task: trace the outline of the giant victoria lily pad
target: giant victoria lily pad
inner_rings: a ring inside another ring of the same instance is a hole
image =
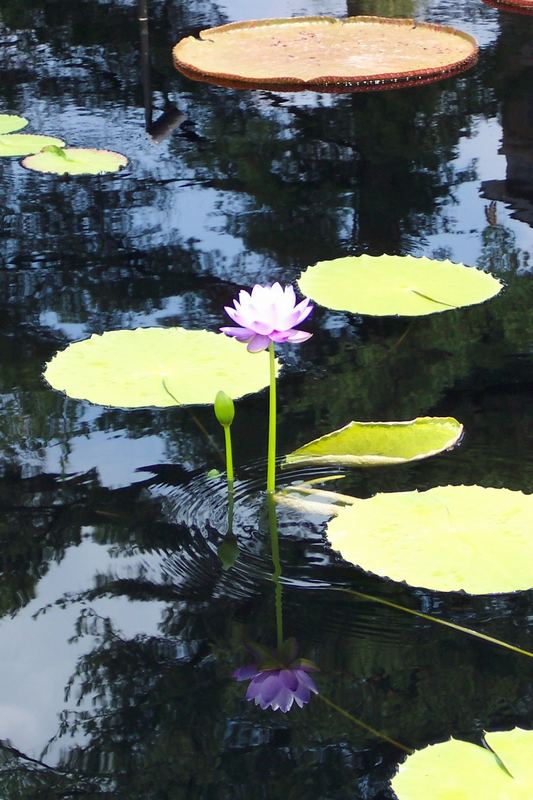
[[[224,335],[201,330],[188,330],[181,328],[140,328],[135,330],[118,330],[92,336],[88,339],[70,344],[66,349],[56,354],[46,366],[44,376],[50,385],[72,397],[107,406],[138,408],[213,403],[217,392],[222,390],[235,399],[262,389],[269,383],[269,355],[267,351],[251,355],[242,344]]]
[[[415,316],[431,314],[480,303],[498,294],[503,287],[502,283],[490,274],[477,269],[448,261],[433,260],[423,257],[382,255],[377,257],[363,255],[358,257],[345,257],[318,263],[305,269],[298,281],[298,286],[303,293],[321,305],[332,309],[377,316],[397,315],[402,316]]]
[[[201,31],[198,38],[188,36],[173,48],[175,67],[194,79],[241,87],[300,89],[336,87],[344,91],[360,88],[389,88],[411,82],[427,83],[461,71],[472,65],[477,59],[478,45],[472,37],[453,28],[403,19],[358,16],[340,19],[325,16],[258,20],[234,23]]]
[[[501,10],[504,11],[508,11],[521,14],[529,15],[533,15],[533,0],[483,0],[486,4]]]
[[[533,796],[533,731],[516,728],[509,731],[485,733],[486,748],[464,741],[453,739],[415,751],[401,764],[391,783],[397,800],[530,800]]]
[[[370,572],[418,587],[441,591],[464,591],[471,594],[485,594],[527,590],[533,587],[533,496],[506,489],[460,486],[441,486],[428,490],[379,494],[369,499],[360,499],[341,509],[327,525],[327,537],[333,549],[339,551],[344,559]]]
[[[318,465],[337,464],[346,466],[369,467],[399,464],[429,457],[452,447],[457,443],[462,434],[463,426],[455,418],[423,417],[408,421],[378,422],[363,422],[353,421],[339,430],[325,435],[299,448],[286,456],[286,464],[301,464],[305,463]]]

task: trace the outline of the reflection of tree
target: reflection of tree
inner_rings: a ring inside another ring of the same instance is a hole
[[[506,156],[507,166],[505,181],[493,180],[485,181],[482,185],[483,195],[492,200],[501,200],[513,208],[513,217],[533,225],[533,97],[531,91],[533,79],[533,21],[529,18],[502,11],[500,35],[492,53],[492,64],[495,87],[501,103],[501,120],[503,131],[501,151]]]

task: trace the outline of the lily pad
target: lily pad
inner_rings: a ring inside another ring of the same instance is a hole
[[[483,0],[486,4],[503,11],[508,11],[521,14],[529,15],[533,15],[533,0]]]
[[[391,784],[398,800],[497,800],[530,800],[533,795],[533,769],[531,755],[533,748],[533,731],[516,728],[509,731],[486,733],[484,738],[491,750],[471,743],[453,739],[415,751],[400,766]]]
[[[490,274],[477,269],[448,261],[438,261],[423,257],[383,255],[376,257],[364,255],[357,257],[347,257],[321,262],[307,268],[298,281],[299,287],[304,294],[327,308],[377,316],[416,316],[436,313],[483,302],[499,293],[503,287],[502,283]]]
[[[16,115],[4,114],[0,114],[0,136],[22,129],[28,125],[28,121],[26,118]]]
[[[250,354],[243,345],[223,334],[217,334],[202,330],[188,330],[181,328],[140,328],[135,330],[118,330],[92,336],[88,339],[70,344],[66,349],[56,354],[46,366],[44,376],[50,385],[72,397],[107,406],[138,408],[213,403],[217,392],[221,389],[234,398],[262,390],[269,382],[269,352]]]
[[[360,467],[370,467],[399,464],[426,458],[453,447],[461,437],[464,428],[455,418],[423,417],[408,421],[378,422],[363,422],[353,421],[342,428],[319,438],[299,448],[286,456],[285,464],[336,464]]]
[[[39,152],[44,147],[49,146],[62,147],[65,143],[59,138],[43,135],[14,133],[0,136],[0,157],[20,157]]]
[[[342,19],[322,16],[258,20],[234,23],[201,31],[198,38],[190,36],[182,40],[174,47],[173,54],[176,67],[192,78],[237,86],[262,88],[274,86],[290,89],[317,87],[340,86],[346,91],[358,86],[380,88],[402,85],[408,82],[426,83],[463,70],[475,63],[478,53],[477,41],[466,34],[449,27],[403,19],[358,16]]]
[[[344,559],[370,572],[415,586],[440,591],[464,591],[471,594],[485,594],[527,590],[533,587],[533,496],[506,489],[461,486],[440,486],[429,490],[379,494],[369,499],[360,499],[340,510],[327,526],[327,537],[333,549],[339,551]]]
[[[117,172],[128,164],[128,159],[123,155],[114,151],[85,148],[71,148],[52,146],[43,149],[37,153],[24,159],[21,164],[28,169],[44,173],[78,175],[85,174],[98,175],[108,173]]]

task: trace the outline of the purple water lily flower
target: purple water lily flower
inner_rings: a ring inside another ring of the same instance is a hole
[[[305,320],[314,308],[307,298],[297,303],[293,287],[289,285],[284,288],[277,282],[270,286],[255,285],[250,293],[244,290],[240,290],[238,300],[233,301],[234,307],[225,307],[225,311],[239,327],[224,327],[219,329],[224,333],[246,344],[249,352],[259,352],[266,349],[271,342],[302,343],[313,335],[307,332],[296,330],[296,326]]]
[[[270,652],[258,645],[249,646],[250,651],[258,657],[267,658],[264,664],[253,663],[239,668],[232,675],[238,681],[250,680],[245,698],[265,710],[269,708],[287,713],[295,702],[301,709],[310,699],[312,694],[318,694],[318,689],[309,673],[318,669],[314,663],[306,659],[296,659],[296,642],[290,638],[274,651]]]

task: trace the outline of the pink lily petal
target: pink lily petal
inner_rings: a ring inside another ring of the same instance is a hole
[[[297,343],[302,343],[306,341],[312,337],[312,333],[301,331],[295,330],[291,332],[287,338],[287,341],[294,344]]]
[[[254,335],[254,331],[252,331],[246,328],[238,327],[225,326],[220,328],[220,331],[229,336],[236,338],[240,342],[244,343],[249,341]]]
[[[269,345],[270,340],[268,336],[259,334],[255,334],[250,340],[247,347],[247,350],[252,353],[259,352],[267,348]]]

